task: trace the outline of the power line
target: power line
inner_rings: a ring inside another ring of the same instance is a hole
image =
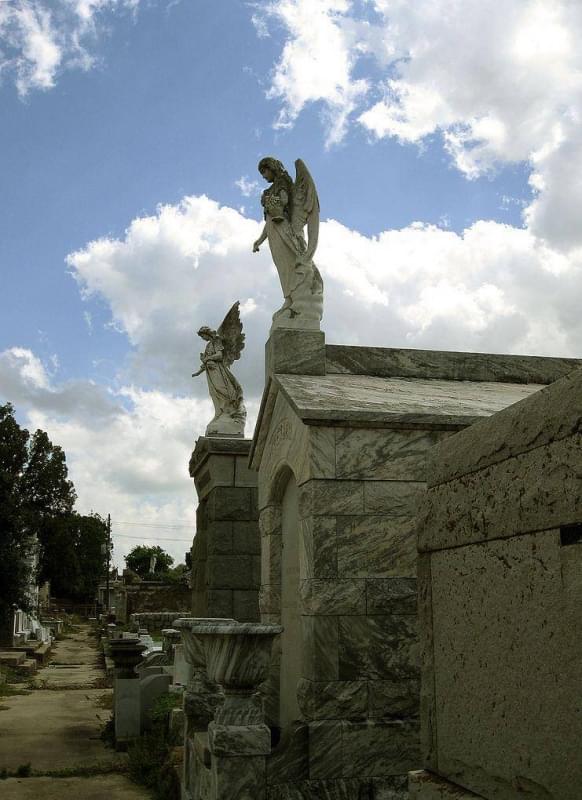
[[[153,540],[152,537],[132,536],[133,535],[122,534],[114,532],[113,535],[116,538],[127,538],[139,540],[144,541],[149,541]],[[191,543],[192,539],[164,538],[156,541],[161,541],[165,542],[167,541],[182,542]]]
[[[135,522],[126,521],[112,520],[112,523],[118,525],[125,525],[143,527],[161,528],[172,529],[192,529],[193,523],[189,525],[169,524],[164,525],[164,524],[149,523]]]

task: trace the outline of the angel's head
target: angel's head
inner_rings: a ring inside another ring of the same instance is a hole
[[[198,330],[198,334],[203,340],[209,341],[216,337],[216,331],[207,326],[203,326]]]
[[[258,164],[258,170],[264,179],[271,183],[275,182],[278,178],[285,177],[290,179],[281,161],[272,157],[263,157]]]

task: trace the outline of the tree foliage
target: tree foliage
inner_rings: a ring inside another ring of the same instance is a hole
[[[128,554],[125,559],[128,568],[144,579],[151,572],[150,567],[152,556],[156,557],[155,567],[153,573],[155,577],[167,572],[175,560],[159,546],[154,546],[136,545]]]
[[[7,618],[14,604],[26,608],[29,577],[26,557],[31,551],[31,540],[37,539],[39,546],[38,580],[50,580],[52,593],[62,598],[91,599],[105,568],[104,546],[107,536],[106,523],[96,515],[80,515],[74,511],[76,495],[73,483],[69,480],[65,454],[61,447],[53,445],[45,431],[37,430],[32,436],[16,422],[12,405],[0,405],[0,614]]]
[[[14,418],[12,405],[0,405],[0,639],[6,638],[6,631],[10,621],[13,603],[24,608],[27,604],[26,590],[28,582],[28,567],[25,559],[28,540],[24,521],[20,483],[28,455],[27,447],[29,436],[27,431],[21,429]]]

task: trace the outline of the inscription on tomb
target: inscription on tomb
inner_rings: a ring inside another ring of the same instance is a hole
[[[273,432],[269,441],[268,448],[271,452],[284,441],[290,439],[292,434],[292,427],[291,422],[287,419],[283,419]]]

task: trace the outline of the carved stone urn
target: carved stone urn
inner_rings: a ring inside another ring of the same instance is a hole
[[[187,617],[174,620],[173,625],[181,634],[185,652],[186,659],[195,671],[200,670],[206,671],[206,661],[203,642],[199,637],[200,629],[209,625],[216,625],[233,624],[235,620],[227,618],[199,618]]]
[[[109,647],[115,666],[116,676],[121,679],[130,679],[138,677],[135,668],[143,659],[143,653],[147,648],[136,636],[135,638],[117,639],[109,641]]]
[[[259,687],[268,677],[270,666],[272,645],[274,640],[284,629],[279,625],[254,623],[234,623],[218,625],[206,625],[199,635],[204,642],[207,674],[210,680],[223,686],[225,697],[224,703],[215,711],[215,722],[220,725],[259,725],[263,723],[262,707],[258,693]]]
[[[187,720],[187,734],[192,735],[195,731],[205,732],[214,715],[216,707],[223,702],[223,690],[213,681],[209,680],[206,670],[206,659],[203,641],[200,637],[200,632],[210,625],[217,626],[234,624],[234,620],[217,618],[177,618],[172,625],[181,633],[184,646],[184,652],[186,660],[192,667],[192,676],[184,695],[184,710]]]

